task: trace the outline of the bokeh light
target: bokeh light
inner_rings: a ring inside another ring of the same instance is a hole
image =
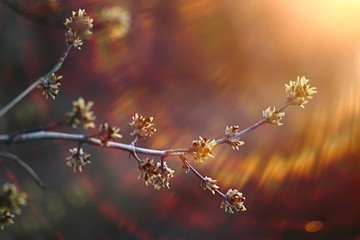
[[[320,221],[312,221],[308,222],[305,226],[305,230],[309,232],[315,232],[320,231],[323,227],[323,223]]]

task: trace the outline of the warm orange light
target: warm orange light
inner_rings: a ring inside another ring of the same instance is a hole
[[[320,231],[323,227],[323,223],[320,221],[312,221],[308,222],[305,226],[305,230],[308,232],[316,232]]]

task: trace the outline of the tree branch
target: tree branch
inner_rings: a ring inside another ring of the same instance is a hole
[[[73,141],[77,142],[86,143],[97,146],[104,147],[101,143],[101,140],[97,138],[87,136],[83,134],[75,134],[59,132],[51,131],[45,131],[39,126],[37,132],[35,128],[30,131],[24,130],[11,134],[0,134],[0,143],[4,143],[8,144],[17,143],[35,140],[48,139],[52,139],[69,141]],[[135,136],[135,139],[129,144],[120,143],[109,141],[108,146],[110,148],[122,150],[127,151],[131,154],[135,155],[138,161],[137,153],[144,154],[161,157],[174,156],[181,155],[185,153],[189,153],[190,148],[186,149],[176,149],[158,150],[136,147],[135,144],[139,138]],[[230,137],[224,137],[219,139],[215,141],[216,145],[214,147],[227,142],[230,139],[234,139],[246,134],[268,122],[263,117],[260,121]],[[279,110],[283,110],[290,105],[290,102],[286,102]],[[63,121],[59,121],[58,125],[64,122]],[[55,123],[54,126],[58,126]]]
[[[12,143],[17,143],[30,141],[34,140],[49,139],[61,140],[79,142],[85,143],[101,147],[103,147],[100,139],[88,137],[82,134],[74,134],[58,132],[48,131],[39,131],[37,132],[25,133],[14,136],[11,140],[10,134],[0,134],[0,143]],[[156,150],[138,147],[136,147],[136,153],[145,154],[155,156],[159,156],[159,157],[168,155],[168,150]],[[131,144],[126,144],[114,142],[109,142],[108,148],[117,149],[127,151],[133,153],[135,149],[135,146]]]
[[[33,83],[17,96],[9,103],[4,107],[0,110],[0,118],[4,115],[19,102],[35,88],[40,84],[42,83],[43,79],[44,79],[48,78],[51,74],[56,72],[60,69],[70,50],[73,46],[74,45],[69,44],[65,50],[63,54],[54,67],[46,74],[38,79]]]
[[[22,167],[30,174],[36,183],[40,188],[45,189],[46,186],[42,181],[38,175],[37,175],[33,169],[17,156],[11,153],[3,151],[0,151],[0,156],[14,161],[20,165]]]

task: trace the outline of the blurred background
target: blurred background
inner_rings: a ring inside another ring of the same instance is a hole
[[[244,136],[245,145],[237,152],[225,145],[214,149],[215,158],[194,166],[204,175],[218,180],[222,192],[230,188],[239,189],[246,197],[246,212],[229,215],[220,208],[221,198],[203,190],[197,177],[183,172],[179,158],[168,158],[168,165],[176,171],[170,189],[155,190],[138,179],[137,163],[125,152],[84,145],[84,151],[91,153],[92,163],[81,173],[74,173],[65,163],[69,147],[75,147],[77,143],[43,140],[9,146],[2,145],[0,149],[14,153],[33,167],[47,185],[47,191],[40,190],[25,171],[13,163],[0,158],[0,184],[12,181],[28,193],[29,203],[11,226],[0,232],[0,240],[31,239],[144,239],[267,239],[360,239],[360,152],[358,148],[360,141],[360,0],[287,1],[283,0],[196,0],[101,0],[58,1],[54,0],[1,0],[0,5],[0,106],[3,106],[34,81],[52,68],[66,47],[63,22],[75,9],[84,8],[94,20],[93,38],[84,44],[81,51],[72,50],[59,73],[63,78],[60,94],[55,100],[43,98],[40,90],[35,90],[0,120],[0,133],[6,133],[43,124],[52,123],[64,118],[66,112],[71,110],[71,103],[79,97],[95,102],[94,109],[98,125],[106,121],[121,128],[124,143],[131,143],[129,122],[134,112],[153,117],[158,130],[151,138],[139,141],[139,146],[157,149],[186,148],[198,137],[222,138],[226,126],[238,125],[243,129],[260,120],[262,111],[270,105],[280,107],[286,100],[284,84],[303,75],[310,79],[310,85],[317,87],[318,93],[303,109],[294,106],[287,108],[283,126],[265,125]],[[63,125],[58,131],[84,133],[82,128],[72,129]],[[97,130],[88,130],[89,135]]]

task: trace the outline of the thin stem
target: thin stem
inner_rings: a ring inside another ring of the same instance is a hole
[[[16,97],[9,103],[4,107],[1,109],[0,110],[0,118],[6,113],[19,102],[28,94],[42,82],[42,80],[40,79],[38,79],[21,93]]]
[[[218,144],[214,146],[216,147],[218,145],[222,144],[227,142],[228,140],[237,138],[248,133],[253,130],[261,126],[266,123],[267,123],[267,120],[263,118],[258,122],[247,128],[235,134],[235,135],[228,138],[229,137],[224,137],[215,141],[216,144]],[[290,105],[291,103],[292,102],[288,101],[286,103],[281,106],[278,110],[280,112],[282,111]]]
[[[142,161],[138,156],[135,151],[133,152],[129,152],[129,154],[133,155],[136,161],[140,164]]]
[[[80,149],[83,143],[80,141],[78,142],[77,153],[77,159],[79,157],[80,153]]]
[[[216,189],[215,188],[216,193],[218,193],[220,195],[222,195],[220,196],[226,200],[227,198],[226,194],[222,193],[220,190]]]
[[[29,173],[36,183],[40,188],[45,189],[46,187],[46,186],[40,178],[32,168],[17,156],[8,152],[0,151],[0,156],[14,161],[20,165],[22,167]]]
[[[134,139],[130,144],[134,146],[135,146],[135,143],[136,145],[138,138],[139,140],[138,134],[137,136],[136,134]]]
[[[136,148],[135,144],[130,144],[133,145],[134,149],[133,152],[130,152],[130,155],[131,153],[138,162],[140,164],[142,161],[139,157],[136,152]]]
[[[135,145],[138,139],[139,139],[138,135],[136,135],[134,139],[130,144],[130,146],[131,144],[134,148],[133,152],[128,153],[131,154],[135,157],[134,158],[138,161],[139,165],[142,161],[138,156],[136,152],[136,147]],[[130,159],[130,154],[129,157]]]
[[[167,151],[169,152],[168,153],[171,155],[173,155],[173,153],[185,153],[189,152],[189,149],[171,149]]]
[[[57,72],[61,67],[64,61],[73,45],[67,45],[67,47],[64,52],[63,54],[54,67],[46,74],[38,79],[33,83],[17,96],[9,103],[4,107],[1,109],[0,110],[0,118],[4,115],[19,102],[35,88],[40,84],[41,84],[42,80],[47,78],[53,73]]]
[[[205,181],[205,178],[190,164],[186,161],[186,162],[188,166],[191,171],[192,172],[198,177],[202,180],[200,181]],[[222,192],[217,189],[215,189],[215,190],[221,197],[226,198],[226,195],[222,193]]]
[[[103,147],[100,139],[87,137],[86,135],[80,134],[72,134],[59,132],[47,131],[39,131],[35,132],[20,134],[16,136],[12,139],[11,143],[17,143],[31,141],[35,140],[50,139],[55,139],[59,140],[80,142],[89,144],[101,147]],[[127,151],[133,153],[136,148],[136,153],[145,154],[155,156],[159,156],[159,157],[168,155],[168,150],[156,150],[144,148],[136,147],[130,144],[126,144],[115,142],[109,142],[109,148],[122,150]],[[10,134],[0,134],[0,143],[9,144]]]
[[[230,139],[238,138],[239,137],[246,134],[255,129],[266,123],[266,119],[263,119],[253,125],[237,133],[234,136],[227,138],[228,137],[224,137],[215,141],[216,144],[215,147],[218,145],[225,143]]]
[[[161,167],[162,173],[165,169],[164,168],[164,161],[165,157],[163,155],[161,158]]]
[[[192,165],[186,161],[187,164],[189,168],[196,176],[200,178],[201,181],[205,181],[205,179]]]
[[[286,103],[281,106],[278,110],[280,112],[287,108],[291,103],[291,101],[287,101]]]
[[[47,74],[43,76],[43,78],[47,78],[48,77],[53,73],[57,72],[61,67],[63,63],[68,55],[68,54],[73,46],[72,44],[68,44],[63,54],[60,58],[56,64]]]
[[[170,156],[177,156],[184,155],[184,153],[189,153],[189,149],[170,149],[168,150],[167,151],[167,155]]]

